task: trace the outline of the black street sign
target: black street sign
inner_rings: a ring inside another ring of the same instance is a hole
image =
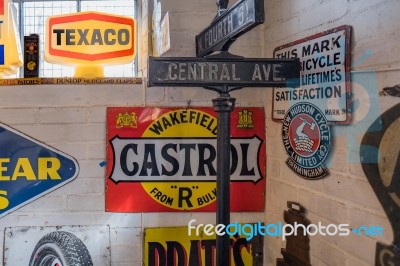
[[[216,51],[220,51],[224,45],[228,43],[231,40],[236,38],[250,30],[254,27],[264,22],[264,0],[243,0],[238,2],[229,9],[223,13],[210,24],[209,26],[196,36],[196,53],[197,57],[202,57]]]
[[[240,87],[296,87],[299,85],[300,65],[298,59],[265,59],[259,58],[237,59],[227,58],[219,59],[187,57],[183,58],[167,58],[165,57],[159,58],[149,57],[149,86],[175,86],[210,87],[217,86]]]
[[[196,58],[157,58],[149,57],[148,78],[148,86],[185,86],[202,87],[217,91],[219,95],[213,102],[213,107],[218,115],[217,140],[217,192],[216,223],[227,226],[230,222],[230,125],[231,113],[235,104],[235,99],[230,97],[229,92],[244,87],[299,87],[301,65],[299,59],[279,59],[245,58],[227,53],[229,46],[240,36],[264,21],[264,0],[240,0],[231,7],[225,11],[229,0],[217,0],[218,15],[210,25],[196,36]],[[220,266],[228,266],[230,259],[230,240],[228,234],[216,237],[216,264]],[[218,51],[220,54],[204,57],[205,56]]]

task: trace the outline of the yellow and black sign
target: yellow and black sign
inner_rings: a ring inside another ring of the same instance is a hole
[[[103,73],[102,66],[109,64],[126,64],[132,62],[135,56],[136,50],[136,23],[133,18],[97,12],[81,12],[77,13],[49,17],[46,23],[45,46],[45,60],[51,63],[77,66],[75,76],[90,77],[101,77]]]
[[[143,265],[147,266],[166,265],[178,265],[203,266],[216,265],[215,259],[216,257],[216,235],[209,236],[203,233],[197,236],[193,230],[189,236],[188,227],[165,227],[163,228],[145,228],[144,255],[144,261]],[[257,236],[248,241],[245,237],[231,237],[230,242],[230,265],[253,266],[263,265],[263,237]]]

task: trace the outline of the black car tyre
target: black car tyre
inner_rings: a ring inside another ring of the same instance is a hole
[[[93,266],[92,260],[88,250],[82,241],[72,233],[61,231],[56,231],[48,234],[41,238],[39,242],[37,243],[31,256],[29,265],[32,266]]]

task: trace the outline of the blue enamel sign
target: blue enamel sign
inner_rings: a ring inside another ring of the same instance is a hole
[[[5,215],[42,196],[73,180],[78,174],[79,170],[79,166],[74,158],[27,136],[5,125],[0,123],[0,217]]]

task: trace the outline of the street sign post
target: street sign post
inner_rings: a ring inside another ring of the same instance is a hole
[[[228,1],[217,1],[217,5],[219,9],[220,14],[209,26],[196,36],[196,54],[198,57],[202,57],[216,51],[226,51],[233,42],[241,35],[242,35],[256,26],[264,22],[264,0],[242,0],[239,1],[229,9],[226,9]]]
[[[249,59],[227,53],[230,46],[238,37],[264,21],[264,0],[241,0],[227,10],[228,0],[217,0],[218,9],[217,16],[211,24],[196,37],[196,53],[199,58],[149,58],[148,86],[164,86],[203,87],[218,92],[218,98],[212,100],[214,110],[218,113],[217,138],[217,189],[216,224],[230,225],[230,148],[231,144],[230,133],[230,126],[231,114],[235,104],[235,98],[231,98],[229,92],[246,87],[298,87],[301,67],[299,59]],[[230,240],[228,234],[216,237],[216,266],[228,266],[230,259]],[[219,54],[204,57],[219,50]]]
[[[234,56],[225,52],[221,54],[223,57],[189,58],[159,58],[149,57],[149,86],[182,86],[207,87],[220,86],[243,87],[262,87],[267,86],[272,87],[283,87],[285,86],[294,87],[298,86],[300,67],[299,61],[290,59],[258,59],[260,58],[248,59]]]
[[[230,133],[230,126],[231,114],[235,104],[235,98],[231,98],[229,92],[246,87],[295,87],[299,85],[300,70],[301,68],[299,59],[248,59],[230,54],[225,52],[203,58],[149,58],[148,86],[165,86],[202,87],[213,90],[219,93],[219,97],[212,100],[214,111],[218,113],[217,138],[217,192],[216,223],[227,226],[230,222],[230,148],[231,144]],[[216,249],[217,265],[227,266],[229,262],[229,250],[230,246],[229,235],[217,236]]]

